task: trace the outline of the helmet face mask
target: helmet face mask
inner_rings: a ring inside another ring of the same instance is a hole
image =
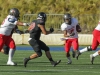
[[[65,19],[65,23],[68,24],[69,24],[69,23],[71,20],[71,18],[67,19]]]
[[[71,24],[71,18],[72,18],[70,14],[68,13],[66,14],[64,14],[64,22],[67,24]]]
[[[47,16],[46,15],[44,12],[40,12],[39,14],[38,12],[37,19],[41,19],[45,21],[47,20]]]
[[[15,16],[18,20],[20,16],[19,17],[20,14],[18,9],[17,8],[13,8],[11,9],[10,10],[9,15]]]

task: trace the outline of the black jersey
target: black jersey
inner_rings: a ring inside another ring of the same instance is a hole
[[[40,39],[41,33],[42,32],[40,28],[39,29],[38,24],[43,25],[45,25],[45,21],[44,21],[40,19],[36,19],[38,20],[33,20],[30,26],[30,29],[31,27],[29,34],[30,32],[30,38],[32,38],[38,40]]]

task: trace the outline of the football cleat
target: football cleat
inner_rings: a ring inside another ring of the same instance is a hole
[[[11,61],[9,62],[8,60],[7,65],[12,66],[17,66],[17,63]]]
[[[53,66],[54,67],[60,63],[62,61],[60,60],[58,61],[51,61],[51,63]]]
[[[68,61],[67,64],[72,64],[72,61]]]
[[[28,66],[27,65],[27,63],[29,60],[30,59],[26,58],[24,60],[24,67]]]
[[[94,58],[96,58],[92,56],[94,55],[90,54],[90,60],[93,65]]]

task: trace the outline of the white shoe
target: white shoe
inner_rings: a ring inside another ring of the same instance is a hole
[[[94,58],[96,58],[92,56],[94,55],[90,54],[90,60],[93,65]]]
[[[8,60],[7,65],[16,66],[18,64],[11,61],[9,62]]]
[[[67,64],[72,64],[72,61],[68,61]]]

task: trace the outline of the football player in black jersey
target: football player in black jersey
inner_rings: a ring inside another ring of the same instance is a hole
[[[45,13],[44,12],[40,12],[40,14],[39,12],[36,20],[33,20],[28,29],[30,34],[30,37],[28,43],[29,41],[29,43],[32,47],[35,52],[35,53],[24,59],[24,66],[26,67],[27,64],[29,60],[31,60],[42,56],[42,51],[40,50],[44,50],[47,57],[51,63],[54,67],[61,62],[61,60],[57,61],[55,61],[53,60],[49,50],[49,48],[44,42],[40,40],[41,32],[46,35],[51,33],[55,30],[51,27],[49,31],[48,32],[45,28],[45,24],[47,17]]]

